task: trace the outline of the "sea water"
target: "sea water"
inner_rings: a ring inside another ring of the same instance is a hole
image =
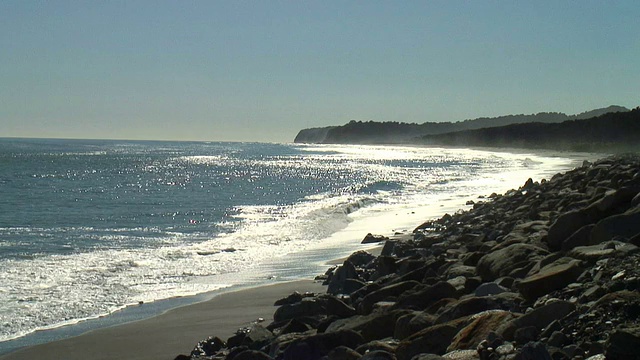
[[[125,306],[202,293],[244,283],[313,276],[327,266],[319,260],[352,252],[367,232],[381,233],[408,232],[423,221],[463,207],[467,200],[518,187],[529,177],[539,180],[575,166],[580,156],[415,147],[349,146],[284,144],[15,139],[0,139],[0,341],[11,340],[32,332],[109,314]]]

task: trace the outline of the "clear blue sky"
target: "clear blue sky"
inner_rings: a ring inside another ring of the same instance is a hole
[[[630,107],[640,106],[640,1],[230,1],[51,1],[5,0],[0,1],[0,136],[93,138],[255,141],[291,141],[300,128],[343,124],[352,119],[407,122],[454,121],[483,116],[558,111],[571,114],[614,104]]]

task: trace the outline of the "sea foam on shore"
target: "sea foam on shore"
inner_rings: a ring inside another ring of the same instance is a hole
[[[328,272],[326,294],[293,294],[276,302],[279,306],[269,324],[256,323],[226,340],[211,337],[198,344],[190,355],[181,355],[175,359],[393,359],[402,360],[437,359],[638,359],[640,346],[640,271],[637,265],[640,259],[640,156],[630,155],[607,158],[556,176],[545,182],[527,181],[519,188],[474,204],[472,209],[426,222],[417,228],[411,238],[386,241],[381,255],[376,257],[365,252],[354,253],[340,266]]]

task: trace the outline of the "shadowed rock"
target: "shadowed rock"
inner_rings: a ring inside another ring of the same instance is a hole
[[[365,342],[362,336],[356,332],[351,330],[341,330],[341,331],[319,334],[295,340],[285,350],[282,357],[285,360],[297,360],[301,359],[314,360],[318,360],[327,355],[332,350],[340,346],[345,346],[352,349],[356,348]]]
[[[536,260],[548,255],[548,251],[536,246],[528,244],[515,243],[499,250],[494,251],[484,256],[480,259],[476,268],[478,274],[485,281],[492,281],[500,277],[511,275],[514,270],[524,267]]]
[[[521,281],[518,285],[518,289],[523,296],[528,299],[535,299],[556,290],[560,289],[573,282],[579,277],[583,270],[578,264],[578,261],[573,261],[566,264],[555,265],[543,268],[539,273],[528,277]]]

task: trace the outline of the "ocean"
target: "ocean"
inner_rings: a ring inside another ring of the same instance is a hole
[[[141,308],[156,303],[177,305],[165,299],[181,299],[233,287],[312,277],[326,271],[325,261],[363,248],[359,241],[369,232],[387,235],[410,232],[414,227],[445,212],[468,208],[467,201],[520,186],[530,177],[537,181],[580,164],[584,155],[489,151],[417,147],[317,145],[252,143],[18,139],[0,138],[0,347],[39,330],[57,328],[91,319],[115,317],[122,309]],[[154,311],[141,313],[149,317]]]

